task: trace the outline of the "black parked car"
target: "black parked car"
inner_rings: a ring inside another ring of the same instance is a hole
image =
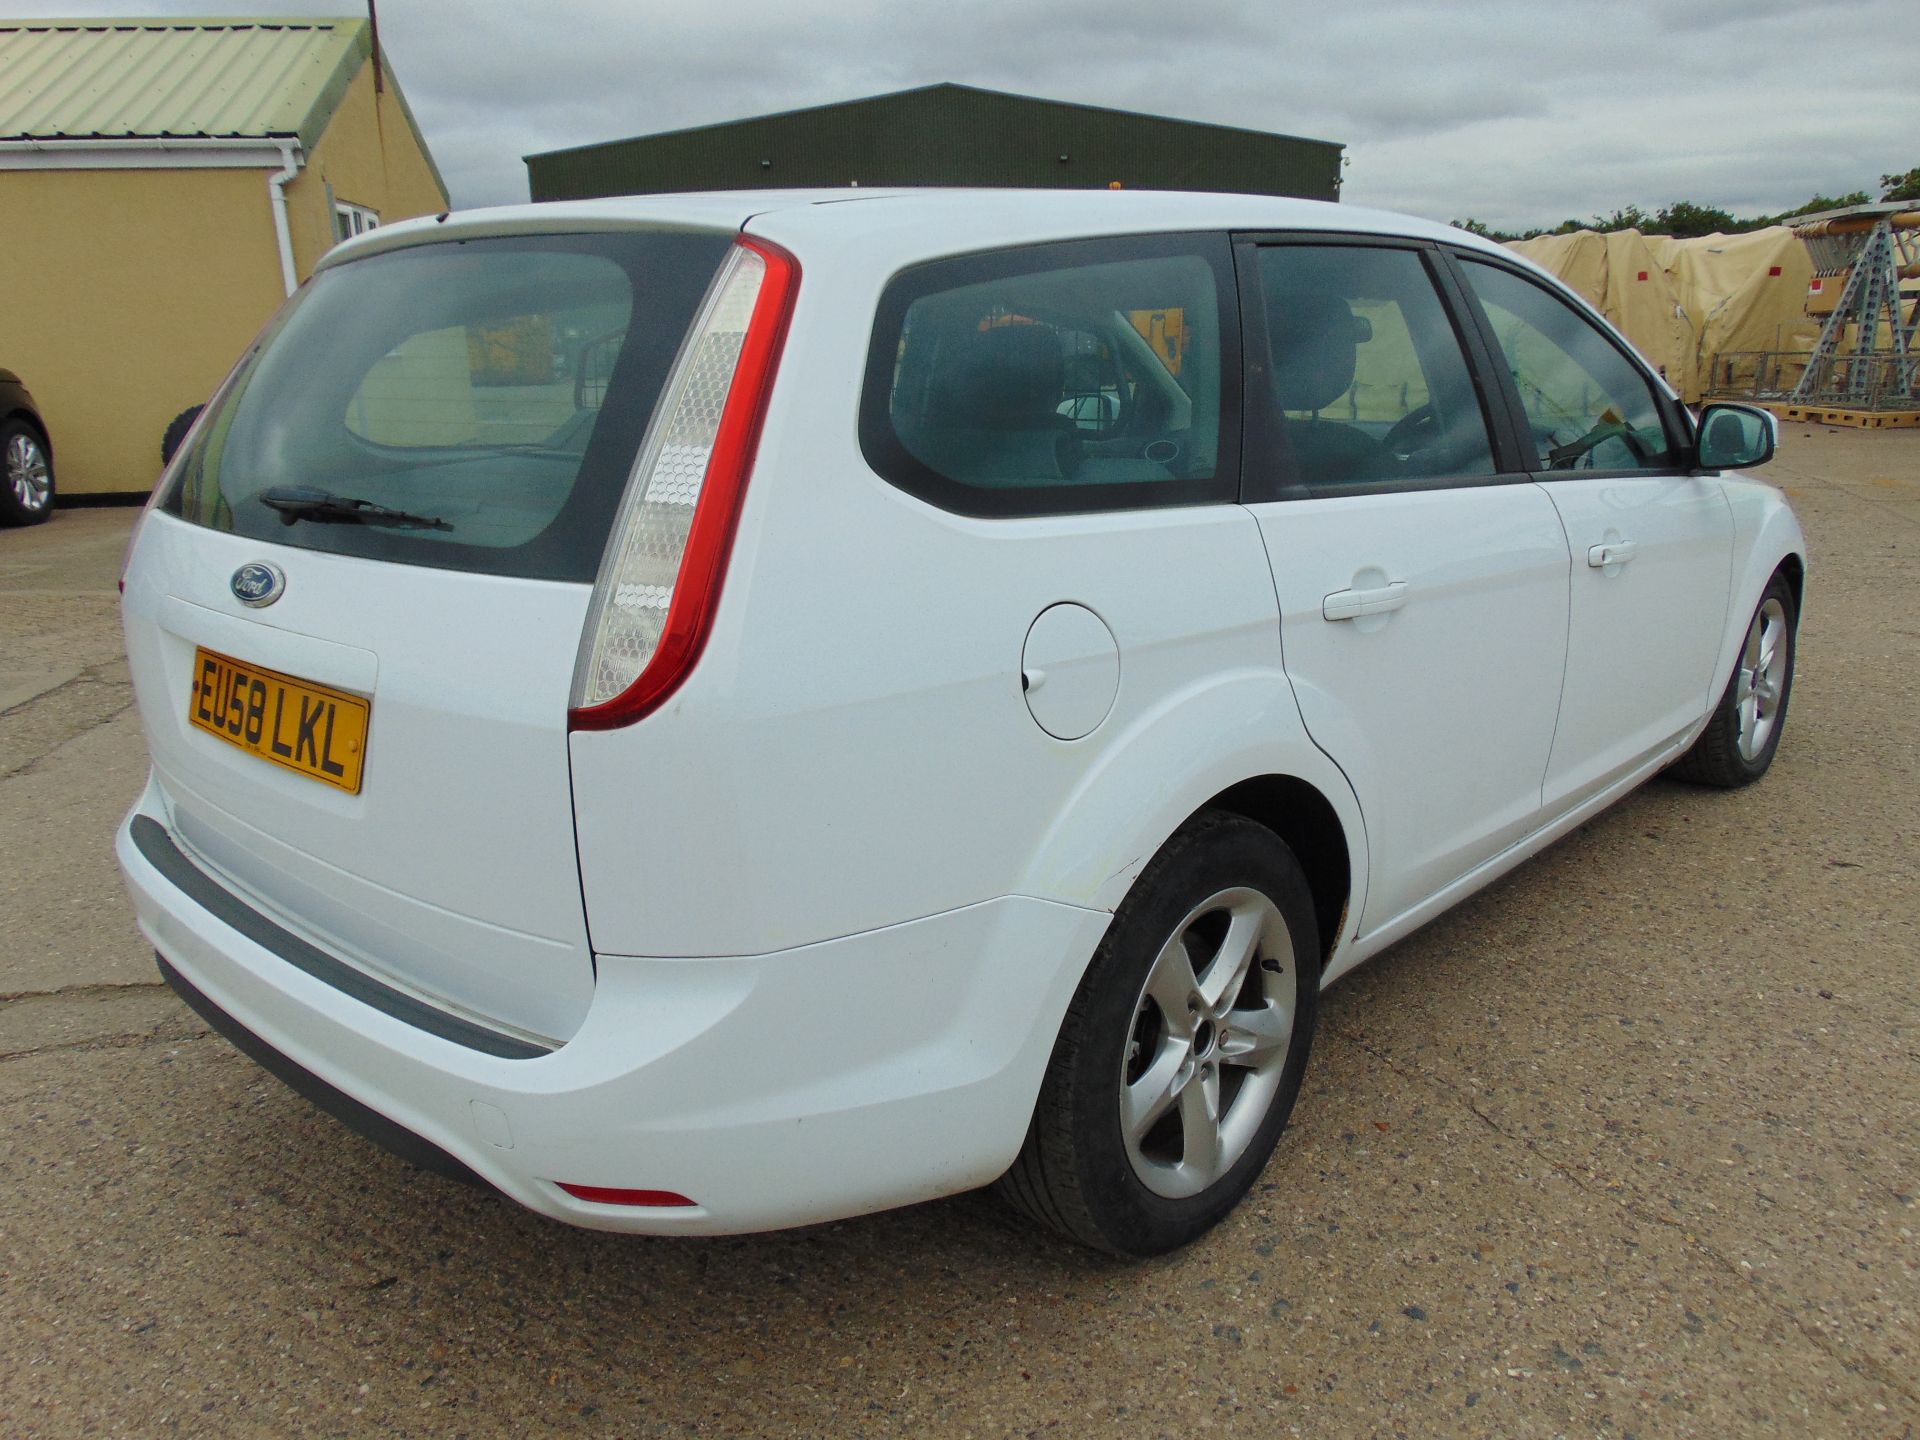
[[[0,368],[0,525],[23,525],[44,521],[52,511],[55,491],[53,452],[45,425],[25,385],[10,371]]]

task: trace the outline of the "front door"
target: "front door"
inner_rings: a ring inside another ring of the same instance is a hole
[[[1715,695],[1714,667],[1725,624],[1733,546],[1731,512],[1717,479],[1686,474],[1690,445],[1650,378],[1614,342],[1565,300],[1512,268],[1462,256],[1461,271],[1504,358],[1534,453],[1529,462],[1565,525],[1572,560],[1568,660],[1557,731],[1542,796],[1550,812],[1575,805],[1675,743],[1707,712]]]

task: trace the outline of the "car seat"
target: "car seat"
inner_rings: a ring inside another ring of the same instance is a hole
[[[1389,473],[1388,454],[1379,443],[1354,426],[1321,419],[1317,412],[1349,391],[1354,383],[1358,344],[1372,334],[1369,326],[1354,315],[1346,299],[1325,294],[1294,294],[1280,297],[1268,309],[1273,394],[1280,409],[1289,413],[1284,424],[1301,480],[1310,486],[1376,478]],[[1296,412],[1308,412],[1309,419],[1294,419]]]
[[[1048,325],[1018,324],[965,331],[948,341],[934,371],[926,417],[915,424],[897,416],[901,436],[923,464],[954,479],[980,485],[1021,485],[1059,483],[1073,472],[1081,445],[1074,421],[1056,412],[1064,395],[1063,358],[1059,334]]]

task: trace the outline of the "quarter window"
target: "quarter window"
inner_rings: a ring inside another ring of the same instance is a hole
[[[1652,383],[1583,315],[1548,290],[1505,268],[1462,257],[1461,267],[1491,326],[1524,408],[1529,440],[1537,454],[1535,468],[1545,470],[1635,470],[1673,467],[1677,459]]]
[[[1220,440],[1237,425],[1237,397],[1222,381],[1238,369],[1222,364],[1231,325],[1222,301],[1232,293],[1225,239],[1148,238],[1045,246],[917,267],[896,280],[883,298],[873,336],[861,421],[863,450],[880,475],[938,504],[968,513],[1040,513],[1233,499],[1236,479]]]
[[[1390,489],[1427,482],[1490,477],[1496,472],[1487,425],[1459,342],[1418,251],[1381,246],[1288,244],[1262,247],[1258,262],[1269,349],[1268,382],[1299,483],[1315,495],[1361,488]]]

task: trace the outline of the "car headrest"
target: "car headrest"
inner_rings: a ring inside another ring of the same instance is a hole
[[[1282,409],[1317,411],[1346,393],[1354,382],[1357,345],[1372,337],[1371,323],[1355,315],[1344,298],[1318,294],[1296,294],[1283,297],[1268,312],[1274,392]]]
[[[1050,427],[1054,423],[1063,392],[1063,361],[1060,339],[1050,326],[1019,324],[965,332],[940,368],[940,382],[930,420],[943,426],[985,429],[1021,429]]]

